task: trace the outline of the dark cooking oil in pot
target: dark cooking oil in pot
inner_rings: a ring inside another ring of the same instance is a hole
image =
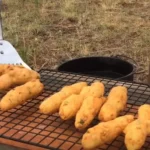
[[[85,73],[83,74],[94,75],[102,77],[106,77],[115,79],[120,78],[124,75],[111,71],[85,71],[87,72],[83,72]]]

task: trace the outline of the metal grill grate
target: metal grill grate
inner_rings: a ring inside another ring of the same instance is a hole
[[[45,84],[45,89],[43,93],[35,99],[27,102],[23,105],[9,111],[5,112],[0,112],[0,137],[6,139],[17,141],[23,143],[27,143],[27,144],[49,149],[80,150],[82,149],[81,142],[81,138],[83,133],[76,130],[74,126],[74,120],[62,121],[58,115],[59,114],[49,115],[45,115],[40,113],[38,109],[39,105],[44,99],[62,88],[62,86],[71,84],[80,81],[85,81],[89,83],[93,82],[94,80],[98,80],[102,81],[105,85],[106,89],[106,96],[109,90],[114,86],[119,85],[125,85],[128,89],[128,93],[129,97],[128,104],[126,110],[121,114],[123,115],[129,113],[136,114],[138,106],[145,103],[150,103],[150,89],[147,85],[143,85],[134,83],[117,81],[113,80],[97,78],[86,76],[75,74],[65,73],[54,71],[45,70],[41,70],[41,81]],[[126,149],[124,145],[124,139],[123,135],[118,136],[113,142],[107,144],[98,149],[103,150],[105,149],[110,150],[124,150]],[[150,137],[148,137],[142,150],[148,150],[150,146]],[[98,122],[95,119],[91,126],[92,126]]]

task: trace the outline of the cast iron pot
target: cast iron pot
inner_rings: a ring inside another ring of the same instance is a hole
[[[135,63],[131,63],[128,61],[124,60],[118,55],[119,56],[111,57],[84,57],[76,59],[70,60],[60,65],[57,69],[58,71],[62,71],[74,73],[81,73],[87,75],[93,75],[95,76],[108,78],[122,80],[126,80],[133,81],[134,75],[134,74],[136,71],[136,67]],[[127,57],[126,57],[126,58],[130,59]],[[133,59],[132,62],[134,62]]]

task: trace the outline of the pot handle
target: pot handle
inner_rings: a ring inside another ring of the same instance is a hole
[[[137,68],[140,68],[137,66],[139,66],[133,59],[127,56],[123,55],[114,55],[116,56],[111,56],[113,57],[123,59],[129,60],[129,62],[131,62],[134,67],[134,74],[139,74],[144,73],[140,71],[138,72],[137,73]]]
[[[122,59],[128,59],[130,62],[131,60],[131,62],[134,66],[135,67],[139,66],[138,65],[133,59],[125,55],[117,55],[114,57]]]

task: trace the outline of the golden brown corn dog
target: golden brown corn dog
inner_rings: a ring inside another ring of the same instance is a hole
[[[102,107],[100,111],[98,116],[99,120],[103,121],[107,121],[115,119],[119,114],[119,113],[125,109],[127,101],[127,88],[122,86],[118,86],[113,88],[112,88],[109,94],[106,102]]]
[[[142,122],[146,122],[144,121],[150,120],[150,105],[148,104],[144,104],[140,106],[138,110],[138,119]]]
[[[132,115],[124,115],[126,116],[119,117],[113,120],[106,122],[102,122],[95,126],[87,130],[87,132],[83,135],[81,143],[82,143],[83,148],[88,150],[89,149],[94,149],[99,147],[102,146],[102,145],[112,141],[113,140],[118,136],[121,134],[124,129],[130,122],[134,120],[134,116]]]
[[[145,142],[145,140],[147,136],[147,128],[146,124],[141,122],[140,120],[136,119],[136,120],[132,122],[126,127],[124,131],[125,135],[125,144],[128,150],[139,150]]]
[[[39,107],[41,113],[46,114],[52,114],[56,113],[59,109],[60,105],[65,98],[67,98],[67,95],[63,92],[59,91],[61,92],[58,92],[49,97],[42,102]]]
[[[102,97],[101,98],[97,98],[92,96],[90,96],[85,99],[84,100],[81,107],[77,113],[76,116],[75,123],[75,127],[80,130],[82,130],[89,126],[90,122],[91,123],[98,113],[101,107],[104,103],[106,100],[106,98]]]
[[[105,89],[104,84],[98,81],[95,81],[95,82],[90,85],[92,86],[88,86],[84,87],[80,94],[84,97],[84,99],[89,96],[98,97],[102,97],[104,95]]]
[[[63,87],[60,91],[61,92],[58,92],[49,97],[42,102],[39,107],[41,113],[48,114],[52,114],[58,112],[61,104],[66,98],[73,94],[79,94],[81,91],[83,87],[87,86],[87,83],[85,82],[78,82],[80,83],[76,83],[72,85]]]
[[[140,106],[138,110],[138,119],[137,119],[129,124],[124,130],[125,136],[125,144],[128,150],[137,150],[142,149],[140,148],[144,145],[146,138],[149,134],[150,133],[149,130],[150,129],[149,126],[150,125],[148,121],[150,121],[150,105],[146,104],[145,104],[141,106]]]
[[[80,108],[83,101],[84,100],[82,95],[80,95],[72,94],[72,95],[65,99],[62,103],[60,107],[59,112],[60,117],[64,120],[67,120],[73,118],[76,114]]]
[[[33,98],[34,97],[38,96],[43,90],[44,86],[43,85],[38,79],[34,79],[34,80],[28,82],[23,85],[17,87],[11,90],[1,99],[0,104],[0,108],[3,112],[4,111],[14,108],[19,105],[23,104],[24,103],[28,100]]]
[[[40,77],[40,75],[36,72],[32,70],[27,69],[21,66],[15,66],[17,67],[12,67],[11,70],[1,76],[0,77],[0,90],[6,90],[12,87],[13,86],[21,85],[27,82],[32,80],[33,79],[39,79]]]

